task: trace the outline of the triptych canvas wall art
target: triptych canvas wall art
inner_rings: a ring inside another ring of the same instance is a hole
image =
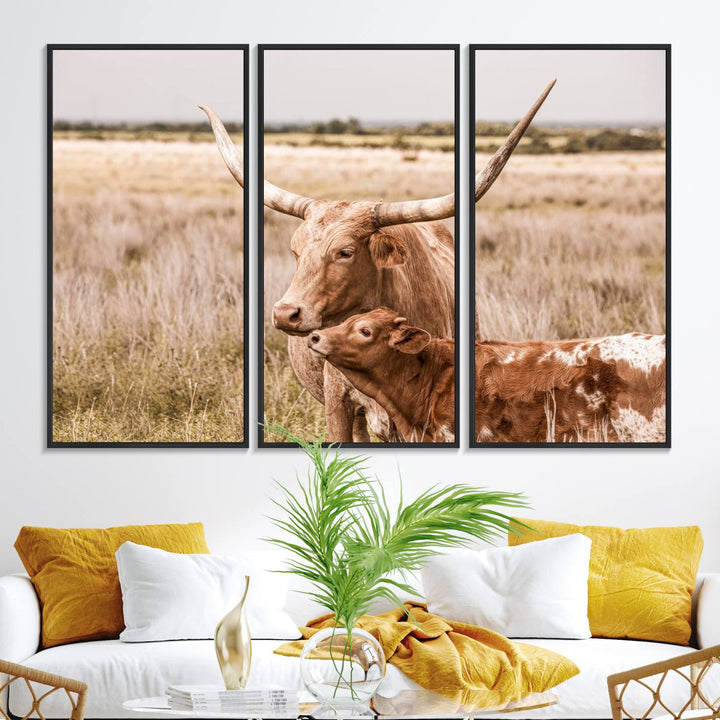
[[[359,447],[459,447],[466,426],[471,447],[669,446],[668,264],[669,48],[665,46],[470,46],[468,88],[461,87],[458,45],[259,45],[257,57],[257,145],[250,149],[248,46],[51,46],[48,52],[48,444],[53,447],[94,446],[248,447],[250,426],[257,421],[259,447],[292,446],[282,428],[300,437]],[[257,387],[248,387],[250,300],[257,302]],[[469,199],[465,207],[460,188],[460,127],[467,126]],[[249,188],[257,182],[257,233],[248,236]],[[460,275],[470,280],[469,307],[460,308]],[[461,350],[470,358],[468,378],[457,372]],[[469,90],[469,118],[460,118],[460,96]],[[257,177],[248,174],[250,152],[257,152]],[[257,399],[257,418],[248,414],[249,398]],[[459,398],[463,398],[468,422],[461,423]],[[256,299],[245,291],[256,280]]]

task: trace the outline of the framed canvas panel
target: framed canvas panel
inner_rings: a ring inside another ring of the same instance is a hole
[[[470,206],[470,321],[471,447],[670,447],[670,234],[670,47],[666,45],[471,45],[470,50],[470,188],[474,188],[475,204]],[[491,191],[487,183],[508,163]]]
[[[459,231],[456,197],[459,187],[458,155],[459,47],[454,45],[263,45],[259,46],[258,173],[265,192],[259,194],[259,395],[260,447],[289,445],[278,424],[298,437],[361,447],[458,447],[456,345],[454,340],[458,317],[456,248]]]
[[[247,149],[247,45],[52,45],[47,48],[48,238],[47,279],[48,378],[47,441],[50,447],[247,447],[247,252],[247,187],[239,188],[223,164],[206,116],[197,105],[208,106],[223,115],[235,143]]]

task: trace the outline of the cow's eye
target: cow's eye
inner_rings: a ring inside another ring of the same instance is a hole
[[[365,327],[360,329],[360,333],[364,336],[366,337],[370,337],[371,335],[371,331],[369,328]]]
[[[343,258],[348,258],[352,257],[353,253],[352,249],[346,248],[342,249],[338,252],[338,257]]]

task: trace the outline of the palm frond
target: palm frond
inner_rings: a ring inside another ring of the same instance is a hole
[[[296,492],[277,482],[281,500],[271,500],[283,516],[271,516],[270,520],[286,537],[266,540],[294,556],[288,565],[289,570],[310,581],[314,589],[306,593],[335,613],[337,622],[349,628],[381,597],[401,605],[399,593],[414,593],[406,582],[390,577],[391,572],[418,570],[428,558],[445,550],[492,539],[511,529],[511,517],[494,508],[526,508],[527,504],[523,494],[488,490],[461,483],[431,488],[406,505],[403,500],[401,482],[399,503],[395,512],[390,510],[382,484],[366,475],[366,456],[341,456],[338,446],[323,447],[323,438],[310,442],[296,436],[278,424],[267,424],[269,431],[298,445],[310,461],[306,482],[296,478]]]

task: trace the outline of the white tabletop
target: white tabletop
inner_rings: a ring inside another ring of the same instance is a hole
[[[549,692],[532,694],[500,706],[481,708],[459,708],[450,701],[430,691],[421,689],[417,691],[403,691],[392,697],[377,696],[373,701],[376,712],[368,711],[368,715],[353,713],[353,717],[367,717],[396,718],[400,720],[431,720],[435,718],[456,719],[480,718],[491,714],[520,712],[549,706],[559,703],[559,695]],[[256,720],[260,717],[258,713],[242,714],[236,710],[220,712],[170,709],[166,695],[129,700],[123,703],[123,709],[144,713],[190,718]],[[262,713],[262,720],[293,720],[300,715],[311,715],[319,706],[315,703],[309,703],[301,696],[299,713]],[[328,717],[324,712],[320,717]]]
[[[253,720],[259,717],[257,713],[242,714],[237,711],[230,711],[214,712],[205,710],[195,711],[188,709],[174,709],[169,707],[167,696],[157,696],[130,700],[123,702],[123,709],[137,712],[189,718],[222,718],[226,720],[230,718],[244,718],[248,720]],[[299,713],[286,713],[282,714],[262,713],[263,720],[288,720],[288,718],[296,718]]]

